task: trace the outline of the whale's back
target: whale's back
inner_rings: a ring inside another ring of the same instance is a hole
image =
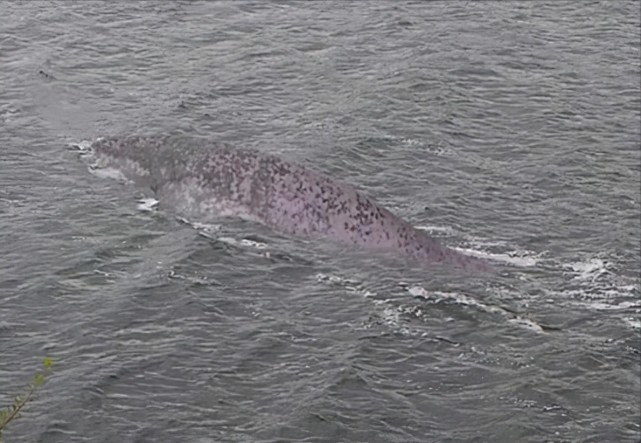
[[[218,215],[238,216],[259,222],[283,233],[313,237],[324,237],[338,242],[363,248],[400,252],[421,262],[451,264],[467,270],[482,271],[490,269],[484,260],[465,255],[444,246],[379,204],[373,199],[351,185],[299,164],[254,150],[241,149],[180,137],[137,137],[103,139],[95,144],[94,149],[99,163],[123,167],[133,181],[153,189],[161,202],[186,216],[205,218]]]

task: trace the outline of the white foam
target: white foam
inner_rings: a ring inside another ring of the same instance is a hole
[[[407,290],[412,296],[416,297],[429,298],[430,296],[428,292],[423,287],[415,286],[413,287],[407,289]]]
[[[533,331],[539,333],[545,332],[540,325],[533,321],[514,314],[500,307],[488,305],[480,302],[475,299],[462,294],[441,292],[437,291],[431,293],[419,286],[415,286],[407,289],[412,296],[428,299],[434,299],[436,302],[448,299],[460,304],[474,307],[482,311],[495,314],[499,314],[508,318],[508,322]]]
[[[220,231],[221,227],[220,225],[214,224],[195,222],[191,222],[193,223],[189,223],[192,227],[200,231],[211,232],[216,232]]]
[[[531,320],[523,318],[519,316],[515,317],[507,320],[510,323],[512,323],[530,330],[539,333],[543,333],[544,329],[538,324]]]
[[[399,286],[415,297],[427,299],[436,299],[437,302],[446,299],[450,299],[460,304],[474,307],[482,311],[498,314],[508,318],[509,322],[519,326],[539,333],[543,333],[543,328],[534,321],[517,316],[499,307],[486,305],[470,297],[461,294],[440,292],[428,292],[425,288],[418,286],[409,287],[405,282],[399,282]],[[399,301],[392,299],[382,299],[377,297],[371,301],[376,305],[382,307],[381,316],[386,324],[399,328],[401,333],[411,335],[422,334],[422,332],[415,333],[400,325],[401,318],[399,314],[408,314],[422,319],[424,310],[416,306],[393,306]],[[338,276],[320,273],[315,275],[317,281],[341,286],[346,290],[368,298],[378,295],[366,289],[357,281]]]
[[[265,249],[269,246],[268,245],[264,243],[251,240],[247,239],[241,239],[239,243],[243,246],[250,247],[258,249]]]
[[[419,146],[423,144],[420,140],[418,140],[410,138],[400,138],[401,143],[407,146]]]
[[[604,275],[610,274],[609,268],[610,264],[599,258],[593,258],[585,261],[574,262],[562,265],[567,270],[566,274],[574,274],[573,279],[584,280],[588,280],[592,282],[596,281],[600,277]]]
[[[450,235],[454,233],[454,231],[452,227],[448,226],[433,226],[427,225],[425,226],[421,225],[419,226],[415,226],[416,229],[428,232],[434,232],[445,233]]]
[[[222,236],[217,238],[218,241],[239,247],[246,247],[254,249],[263,250],[267,249],[268,245],[264,243],[251,240],[247,239],[241,239],[239,240],[232,237]]]
[[[108,167],[102,168],[94,167],[90,167],[89,169],[91,173],[100,178],[114,180],[127,183],[131,183],[124,175],[121,170],[113,168]]]
[[[536,257],[531,256],[532,253],[527,251],[511,251],[503,253],[494,253],[482,251],[475,249],[455,247],[453,249],[468,255],[501,262],[520,267],[534,267],[539,263],[540,259]]]
[[[570,281],[574,287],[567,290],[553,291],[555,298],[570,299],[575,303],[592,310],[601,311],[610,311],[636,309],[641,309],[641,302],[638,297],[641,290],[638,284],[631,284],[628,278],[617,275],[613,270],[613,263],[598,257],[593,257],[573,262],[565,263],[561,265],[564,276],[570,277]]]
[[[81,140],[80,142],[76,143],[69,143],[68,146],[77,150],[81,152],[86,152],[91,151],[91,147],[94,142],[93,142],[89,140]]]
[[[436,302],[448,299],[463,305],[473,306],[485,312],[494,313],[505,314],[508,312],[503,309],[498,307],[486,305],[472,298],[462,294],[452,293],[448,293],[437,291],[431,293],[419,286],[408,288],[408,292],[415,297],[427,299],[435,299]]]
[[[395,139],[405,146],[411,147],[415,147],[419,146],[423,148],[424,151],[430,154],[438,156],[450,156],[454,154],[452,149],[442,146],[433,144],[429,144],[417,139],[401,137],[399,138],[393,136],[389,138]]]
[[[382,311],[381,316],[384,321],[388,326],[397,327],[399,326],[401,320],[400,317],[400,311],[396,310],[391,307],[385,307]]]
[[[633,308],[641,308],[641,302],[637,301],[622,301],[624,302],[616,303],[593,302],[585,303],[589,308],[597,310],[625,310]]]
[[[151,212],[157,209],[157,208],[159,201],[153,198],[144,198],[139,200],[138,201],[137,209],[144,212]]]
[[[356,287],[359,283],[355,280],[333,275],[329,275],[322,273],[317,273],[315,277],[317,281],[322,282],[328,282],[333,284],[342,285],[348,287]]]
[[[583,284],[590,285],[585,288],[574,289],[550,293],[554,301],[569,299],[571,304],[578,305],[582,308],[600,312],[613,312],[626,315],[632,313],[641,314],[641,300],[639,300],[639,286],[634,284],[622,285],[610,284],[602,282],[594,282],[595,276],[602,275],[603,266],[595,261],[577,263],[571,269],[576,272],[575,279],[579,279]],[[634,329],[641,329],[641,322],[638,317],[624,317],[619,320]]]
[[[217,224],[196,222],[190,220],[183,217],[177,216],[176,219],[180,222],[188,225],[195,229],[200,233],[207,234],[220,231],[221,226]]]

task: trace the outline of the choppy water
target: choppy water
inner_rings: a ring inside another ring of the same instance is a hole
[[[405,442],[480,441],[635,442],[640,440],[641,302],[639,298],[641,177],[640,18],[638,2],[281,2],[31,2],[2,2],[0,36],[0,402],[8,404],[45,355],[53,356],[56,370],[38,396],[4,434],[6,441],[71,442],[276,442]],[[179,131],[282,155],[349,181],[450,246],[493,259],[501,274],[490,279],[445,269],[422,270],[391,259],[320,242],[286,238],[251,223],[232,221],[195,226],[145,208],[134,188],[92,174],[66,146],[101,135]]]

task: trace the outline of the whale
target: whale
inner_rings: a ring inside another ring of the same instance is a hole
[[[355,186],[305,165],[254,149],[239,148],[202,138],[171,134],[114,136],[99,138],[90,145],[94,162],[92,168],[114,168],[129,182],[151,191],[161,206],[166,206],[186,218],[205,219],[230,216],[254,221],[282,234],[311,238],[322,238],[351,247],[374,251],[392,252],[423,265],[449,265],[470,272],[491,272],[492,268],[487,261],[457,251],[446,246],[381,205]]]

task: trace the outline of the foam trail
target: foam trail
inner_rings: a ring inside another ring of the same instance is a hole
[[[438,263],[454,265],[468,271],[490,271],[490,267],[484,259],[469,256],[444,246],[428,235],[395,215],[353,187],[303,166],[253,150],[232,149],[200,139],[164,135],[117,137],[99,139],[91,145],[98,168],[115,168],[135,184],[152,189],[161,205],[171,208],[186,217],[208,220],[218,216],[236,216],[261,223],[283,233],[313,237],[324,237],[345,244],[376,250],[395,251],[425,264]]]

